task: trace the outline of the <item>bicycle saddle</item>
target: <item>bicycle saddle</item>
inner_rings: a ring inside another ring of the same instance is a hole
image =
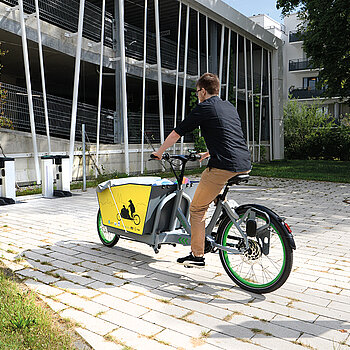
[[[249,179],[250,176],[247,174],[239,174],[229,179],[227,183],[228,186],[235,185],[237,185],[241,183],[242,182],[247,183]]]

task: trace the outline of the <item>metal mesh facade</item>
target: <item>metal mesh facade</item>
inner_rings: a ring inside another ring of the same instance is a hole
[[[6,90],[6,96],[4,107],[5,116],[11,120],[15,129],[27,132],[31,132],[28,105],[27,89],[8,84],[1,83],[1,88]],[[69,139],[71,122],[72,101],[51,95],[47,95],[48,113],[49,117],[50,135],[62,138]],[[81,124],[85,124],[87,133],[90,141],[96,142],[97,107],[82,103],[78,104],[77,118],[76,139],[81,141]],[[33,99],[36,133],[46,135],[46,131],[44,109],[42,92],[33,91]],[[104,143],[114,143],[113,112],[112,110],[101,109],[101,123],[100,140]]]

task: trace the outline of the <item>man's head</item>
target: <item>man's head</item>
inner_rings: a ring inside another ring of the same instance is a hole
[[[210,73],[204,73],[198,80],[196,84],[197,95],[199,99],[199,102],[202,102],[208,98],[219,94],[220,86],[220,82],[218,76],[214,74]]]

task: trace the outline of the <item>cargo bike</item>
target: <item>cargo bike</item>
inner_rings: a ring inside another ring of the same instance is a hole
[[[190,246],[191,242],[191,228],[189,222],[189,208],[196,184],[184,181],[184,173],[187,162],[199,160],[199,155],[192,153],[188,155],[170,155],[165,153],[162,159],[169,163],[176,179],[175,183],[159,177],[132,177],[121,179],[109,180],[98,185],[97,192],[99,207],[97,218],[97,228],[100,239],[105,246],[112,247],[122,238],[140,242],[147,244],[157,253],[163,244]],[[253,293],[266,293],[274,291],[283,285],[291,272],[293,260],[293,252],[296,248],[291,229],[284,220],[271,210],[261,205],[255,204],[238,205],[234,200],[227,201],[226,197],[231,186],[248,182],[249,175],[241,174],[235,176],[228,181],[223,191],[215,200],[215,210],[206,228],[205,253],[218,253],[222,264],[229,277],[240,287]],[[181,168],[176,172],[176,163]]]

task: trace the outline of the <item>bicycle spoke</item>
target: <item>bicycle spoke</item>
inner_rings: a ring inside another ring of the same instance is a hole
[[[223,250],[219,251],[221,261],[226,271],[232,280],[242,288],[253,292],[262,293],[270,292],[280,287],[286,280],[291,270],[292,262],[292,252],[289,248],[281,223],[267,210],[264,215],[262,207],[257,207],[255,220],[257,224],[257,229],[265,227],[263,236],[251,237],[247,237],[245,242],[243,237],[237,242],[236,247],[241,250],[241,254],[229,254]],[[239,235],[238,230],[228,217],[223,222],[218,236],[222,245],[229,247]],[[240,224],[240,229],[246,233],[246,226],[244,221],[249,219],[247,212],[251,207],[243,207],[237,210],[237,212],[241,219]],[[268,217],[270,218],[269,225],[266,227],[266,221]]]
[[[252,281],[258,281],[258,279],[255,273],[254,266],[254,265],[251,266],[252,276],[255,276],[255,279]]]
[[[281,265],[282,264],[278,264],[274,261],[268,256],[266,257],[276,269],[277,270],[279,270]],[[281,259],[280,259],[277,261],[281,261]]]
[[[263,266],[261,266],[263,278],[263,283],[265,283],[270,280],[272,276],[269,275],[269,274]]]
[[[271,283],[279,274],[284,262],[284,256],[283,249],[280,238],[272,226],[269,227],[270,232],[269,253],[268,255],[263,255],[261,243],[259,243],[257,239],[248,238],[249,248],[243,255],[231,255],[225,254],[226,258],[230,263],[230,269],[235,272],[235,274],[247,282],[259,285],[263,285]],[[226,237],[225,247],[231,247],[235,244],[231,243],[237,238],[237,229],[233,226],[231,226],[230,230]],[[259,219],[256,221],[259,228],[266,224],[265,220]],[[242,230],[245,231],[245,225],[243,222],[241,225]]]

